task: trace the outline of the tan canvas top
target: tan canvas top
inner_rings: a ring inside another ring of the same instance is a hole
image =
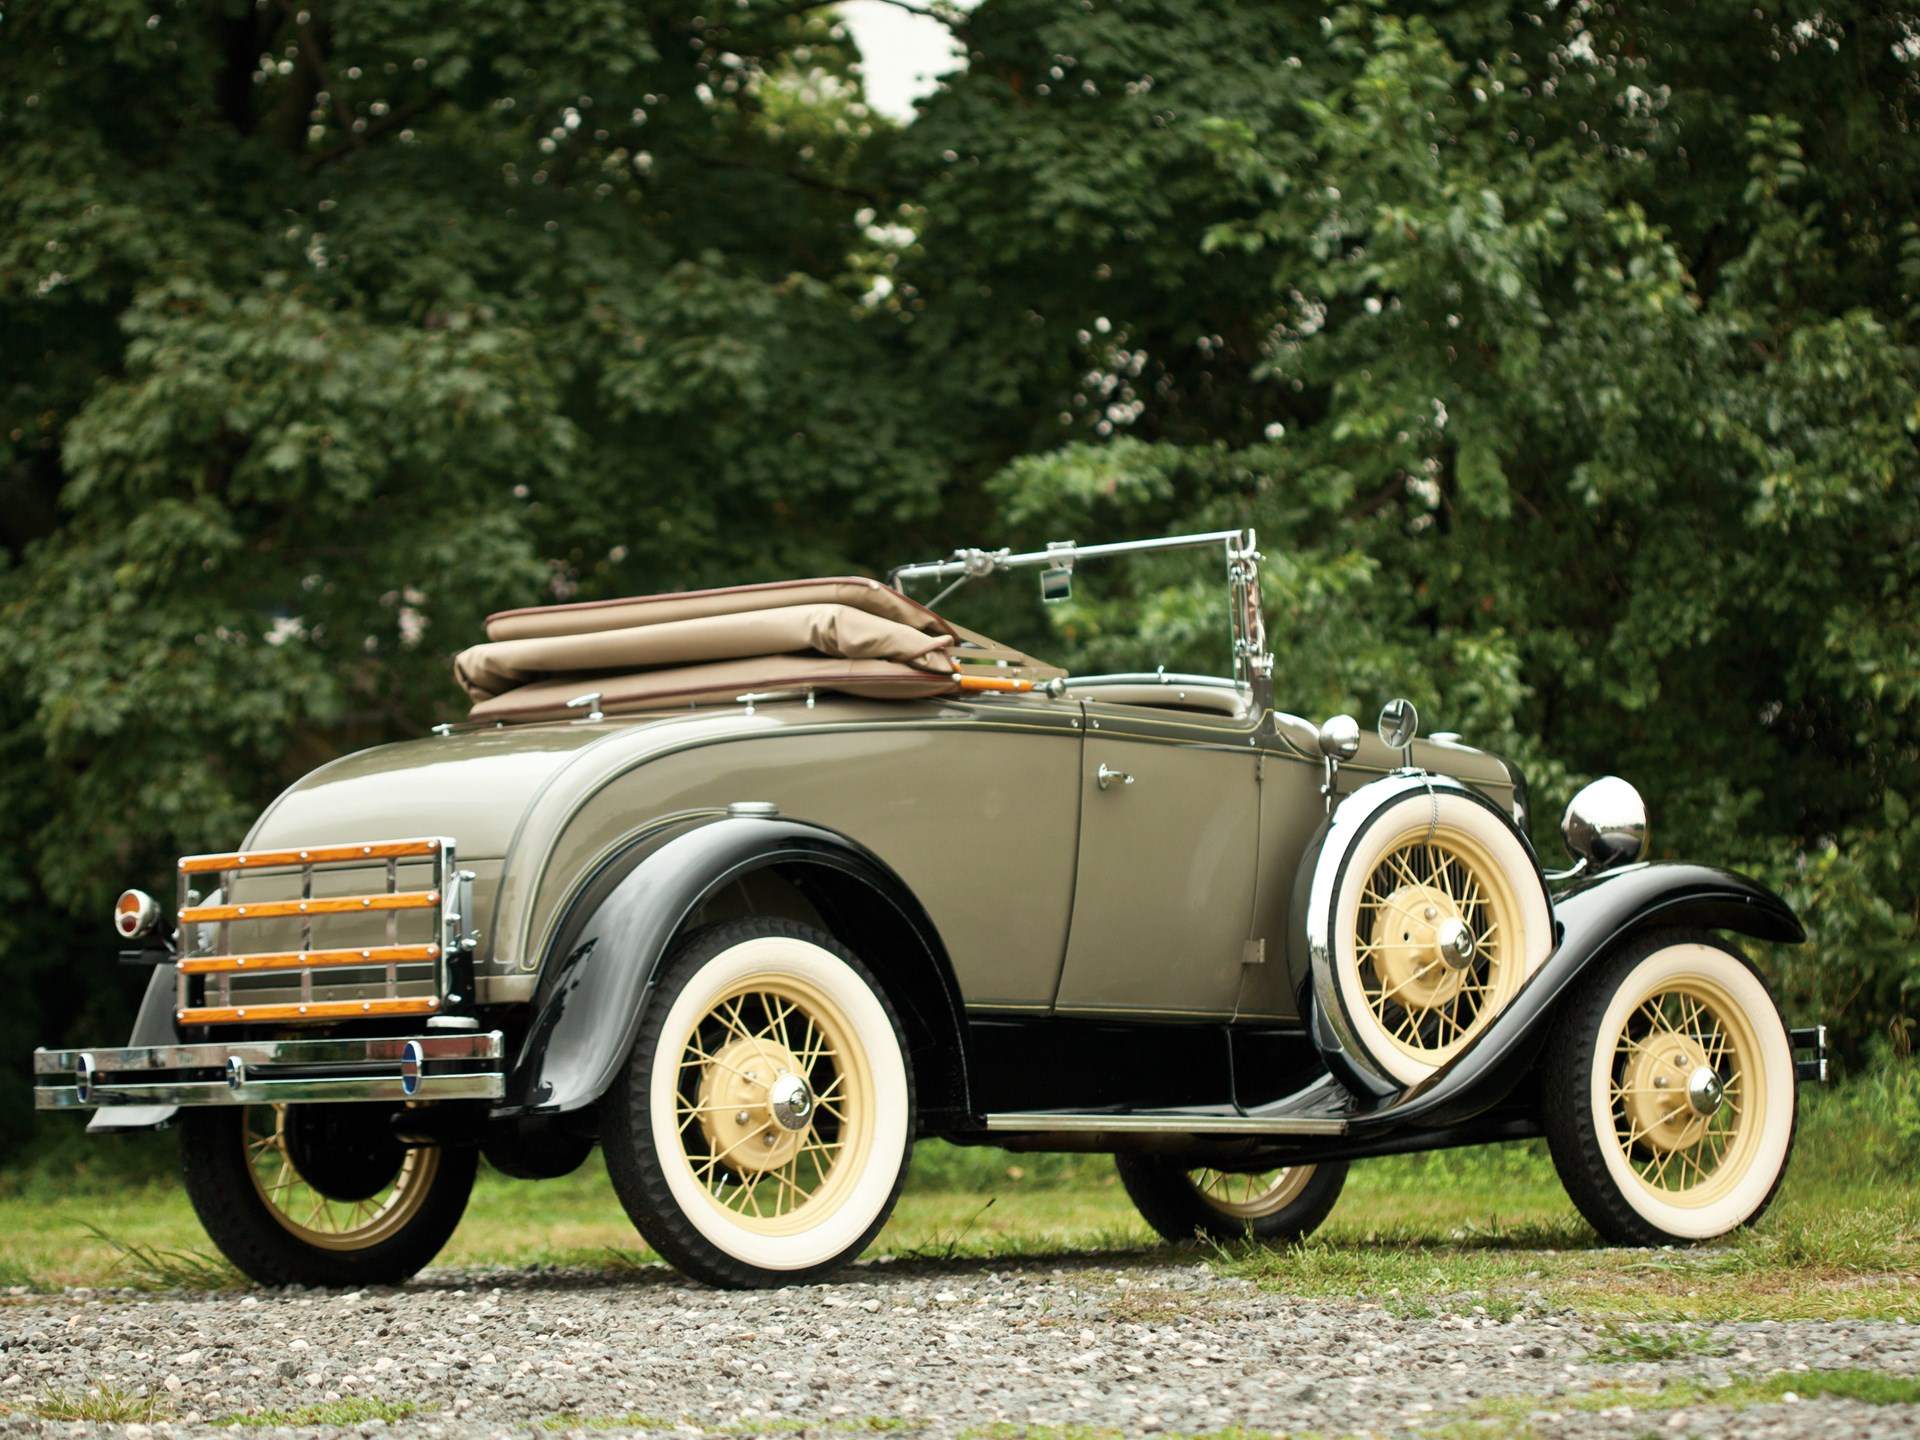
[[[569,635],[804,605],[831,604],[849,606],[928,633],[954,634],[954,627],[927,608],[878,581],[860,577],[829,577],[511,610],[492,614],[487,621],[488,640],[499,641]]]
[[[599,677],[572,677],[529,684],[474,704],[469,713],[473,720],[519,720],[581,716],[581,710],[566,704],[586,691],[599,693],[598,709],[605,713],[677,708],[695,704],[732,702],[745,694],[820,689],[878,698],[921,698],[955,691],[954,676],[934,674],[889,660],[845,659],[815,655],[775,655]]]
[[[456,676],[473,699],[472,719],[557,718],[580,713],[566,702],[596,692],[606,713],[735,699],[745,693],[813,687],[871,696],[919,697],[957,691],[963,674],[1041,681],[1065,673],[960,627],[875,580],[838,577],[507,611],[488,618],[489,640],[456,656]]]

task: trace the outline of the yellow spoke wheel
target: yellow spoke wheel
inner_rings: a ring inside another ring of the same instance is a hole
[[[1550,1146],[1571,1196],[1603,1236],[1633,1244],[1710,1238],[1756,1220],[1774,1193],[1791,1148],[1796,1095],[1790,1040],[1766,986],[1740,956],[1711,936],[1670,935],[1640,942],[1587,978],[1565,1007],[1550,1048],[1545,1115]]]
[[[886,1220],[903,1181],[913,1133],[912,1079],[897,1021],[880,986],[858,959],[823,932],[786,920],[734,921],[693,935],[670,958],[622,1077],[603,1101],[602,1141],[615,1189],[642,1236],[678,1268],[711,1283],[733,1287],[782,1285],[828,1273],[859,1253]]]
[[[1405,782],[1347,832],[1340,828],[1340,810],[1315,874],[1311,945],[1316,1000],[1333,1024],[1344,1053],[1331,1056],[1375,1090],[1418,1084],[1461,1052],[1504,1010],[1547,956],[1552,942],[1551,913],[1537,865],[1508,818],[1484,797],[1456,786]]]
[[[296,1239],[320,1249],[350,1251],[371,1248],[403,1231],[420,1213],[433,1187],[442,1155],[438,1148],[406,1148],[393,1141],[389,1154],[340,1155],[341,1136],[318,1134],[304,1140],[299,1131],[304,1118],[297,1106],[247,1106],[244,1130],[249,1175],[267,1212]],[[369,1126],[384,1118],[368,1110],[361,1117]]]
[[[1314,1166],[1294,1166],[1263,1172],[1242,1173],[1202,1168],[1190,1171],[1187,1178],[1203,1201],[1230,1219],[1251,1221],[1272,1215],[1297,1199],[1312,1179]]]
[[[181,1169],[188,1196],[211,1240],[237,1268],[263,1285],[354,1286],[399,1284],[430,1262],[451,1236],[466,1207],[479,1161],[475,1147],[411,1146],[394,1136],[392,1106],[380,1102],[183,1107],[177,1123]]]
[[[745,980],[719,996],[683,1039],[676,1099],[678,1153],[713,1202],[743,1226],[774,1235],[804,1230],[820,1212],[838,1205],[872,1143],[876,1115],[873,1077],[839,1004],[819,986],[789,975]]]
[[[1526,974],[1516,946],[1522,923],[1514,887],[1486,844],[1463,829],[1428,825],[1403,836],[1375,865],[1359,898],[1356,958],[1361,992],[1374,1023],[1400,1053],[1422,1064],[1439,1065],[1459,1050],[1514,996]]]
[[[1344,1162],[1297,1165],[1254,1172],[1190,1166],[1176,1157],[1122,1152],[1114,1158],[1123,1185],[1144,1219],[1163,1237],[1178,1244],[1202,1236],[1218,1239],[1257,1239],[1284,1243],[1301,1239],[1321,1224],[1339,1197],[1347,1169]]]

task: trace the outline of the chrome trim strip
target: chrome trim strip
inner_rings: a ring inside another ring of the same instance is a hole
[[[504,1033],[493,1031],[479,1034],[435,1033],[417,1037],[385,1037],[359,1040],[331,1038],[327,1039],[216,1043],[182,1046],[140,1047],[84,1051],[37,1049],[34,1053],[34,1074],[74,1073],[89,1054],[99,1072],[203,1068],[225,1069],[230,1058],[239,1058],[249,1067],[274,1064],[401,1063],[409,1044],[417,1044],[425,1061],[494,1060],[504,1056]]]
[[[1168,672],[1163,669],[1149,672],[1117,672],[1095,675],[1070,676],[1064,682],[1067,691],[1108,687],[1153,685],[1169,688],[1199,688],[1235,692],[1241,687],[1231,678],[1179,672]]]
[[[234,1086],[225,1079],[215,1081],[96,1086],[91,1099],[83,1100],[76,1086],[35,1087],[35,1109],[58,1110],[135,1105],[189,1105],[193,1106],[364,1101],[404,1102],[413,1099],[498,1099],[504,1097],[505,1077],[502,1072],[423,1076],[411,1094],[400,1077],[352,1077],[285,1080],[264,1080],[250,1077]]]
[[[991,1131],[1149,1133],[1209,1135],[1291,1134],[1308,1135],[1338,1135],[1346,1132],[1347,1121],[1332,1117],[1261,1117],[1207,1114],[1183,1116],[1177,1112],[1152,1112],[1121,1115],[1073,1112],[1011,1112],[986,1115],[985,1128]]]

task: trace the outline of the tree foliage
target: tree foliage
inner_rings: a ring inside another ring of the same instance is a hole
[[[1920,228],[1920,13],[1900,6],[1708,3],[1653,12],[1596,4],[1258,5],[1212,0],[993,0],[945,14],[970,60],[905,128],[867,113],[850,44],[827,8],[767,0],[725,4],[386,0],[27,0],[0,19],[0,955],[22,999],[0,1024],[9,1047],[117,1027],[134,975],[114,976],[98,917],[121,885],[163,878],[172,854],[233,842],[258,804],[317,761],[454,713],[446,661],[499,605],[879,566],[952,546],[1252,522],[1262,534],[1283,705],[1316,715],[1408,692],[1434,723],[1522,758],[1534,778],[1542,850],[1567,789],[1589,774],[1625,773],[1653,802],[1658,850],[1753,868],[1804,907],[1815,942],[1782,964],[1794,1006],[1866,1034],[1912,1011],[1920,973]],[[1220,664],[1215,576],[1140,564],[1042,621],[991,594],[986,611],[1079,665]]]

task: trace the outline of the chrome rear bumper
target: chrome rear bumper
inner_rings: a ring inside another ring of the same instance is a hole
[[[501,1098],[505,1088],[504,1039],[499,1031],[474,1034],[436,1034],[361,1040],[315,1039],[88,1050],[35,1050],[35,1076],[65,1077],[66,1082],[35,1085],[35,1108],[59,1110],[129,1106],[187,1106],[321,1102],[398,1102]]]

